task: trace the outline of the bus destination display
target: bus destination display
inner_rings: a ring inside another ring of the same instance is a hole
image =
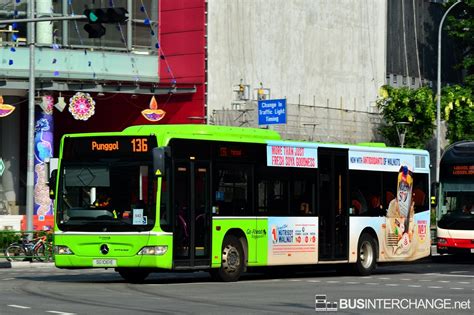
[[[99,157],[99,158],[116,156],[139,157],[147,158],[151,156],[151,152],[154,147],[156,147],[156,140],[154,137],[140,136],[133,137],[127,136],[113,137],[109,137],[85,137],[83,138],[67,137],[64,142],[64,151],[63,158],[68,159],[83,159],[86,157]]]

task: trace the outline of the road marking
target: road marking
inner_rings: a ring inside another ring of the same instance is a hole
[[[424,275],[436,276],[453,277],[463,277],[474,278],[474,275],[466,275],[454,274],[450,274],[434,273],[429,273],[431,274],[426,274]]]
[[[3,279],[1,280],[3,281],[13,280],[16,278],[5,278]]]
[[[452,271],[449,273],[454,273],[452,274],[456,273],[460,273],[467,272],[469,271]]]
[[[29,309],[32,307],[17,305],[7,305],[10,307],[24,309]]]
[[[445,280],[441,280],[437,282],[444,283],[449,283],[450,281]]]
[[[348,284],[360,284],[360,282],[348,281],[350,282],[345,282]]]
[[[44,311],[46,312],[55,314],[68,315],[75,315],[75,313],[62,312],[58,311]]]
[[[307,280],[307,282],[315,283],[319,283],[321,281],[319,280]]]
[[[428,286],[428,288],[436,289],[440,289],[443,287],[437,286]]]
[[[422,286],[419,285],[408,285],[408,287],[418,288]]]
[[[463,288],[459,288],[455,287],[454,288],[450,288],[450,289],[457,290],[463,290]]]
[[[295,282],[300,282],[303,280],[297,279],[291,279],[288,281]]]
[[[338,283],[341,281],[337,281],[332,280],[328,281],[326,282],[328,283]]]
[[[399,286],[399,284],[384,284],[387,286]]]
[[[472,284],[469,282],[464,281],[460,282],[456,282],[458,283],[461,284]]]
[[[391,278],[385,277],[381,277],[377,279],[384,280],[391,280]]]
[[[404,279],[400,279],[400,280],[405,281],[412,281],[412,279],[402,278]]]
[[[371,282],[367,283],[364,284],[368,285],[378,285],[378,283],[374,283]]]
[[[433,280],[426,279],[422,279],[418,281],[425,282],[430,282]]]

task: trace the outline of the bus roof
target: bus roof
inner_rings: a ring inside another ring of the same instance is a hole
[[[457,142],[447,147],[441,159],[441,165],[464,164],[468,163],[469,164],[474,164],[474,141],[470,140],[466,140],[468,141],[463,141]]]

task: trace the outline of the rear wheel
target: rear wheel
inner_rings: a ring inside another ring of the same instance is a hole
[[[34,251],[34,258],[39,261],[42,262],[46,260],[47,260],[45,246],[42,242],[41,244],[37,245],[37,246]]]
[[[26,253],[21,245],[11,245],[5,249],[5,256],[8,261],[22,261],[26,259]]]
[[[227,235],[224,239],[222,250],[222,260],[221,267],[216,269],[211,269],[211,275],[214,279],[222,281],[227,282],[237,281],[240,277],[244,269],[244,252],[241,243],[238,238],[232,235]]]
[[[124,280],[131,283],[142,283],[147,278],[150,273],[149,271],[137,269],[129,268],[119,268],[117,270]]]
[[[355,266],[355,270],[357,274],[364,276],[370,275],[375,269],[376,265],[376,244],[373,238],[370,234],[365,233],[361,235],[358,244],[358,254],[357,261]]]

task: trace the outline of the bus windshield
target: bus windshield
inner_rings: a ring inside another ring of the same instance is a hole
[[[474,217],[474,191],[446,191],[444,196],[445,202],[446,212],[461,214],[466,215],[470,215]]]
[[[81,161],[64,161],[61,170],[62,174],[58,192],[57,218],[58,226],[63,231],[139,231],[151,230],[155,224],[156,188],[156,182],[152,173],[152,165],[144,161],[134,161],[130,159],[120,159],[102,159],[94,163]]]

